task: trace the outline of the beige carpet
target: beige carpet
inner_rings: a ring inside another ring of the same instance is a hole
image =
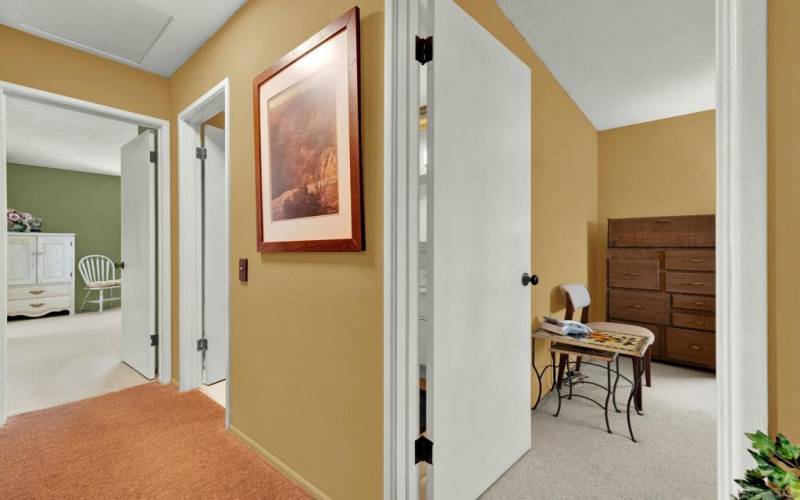
[[[33,319],[9,320],[7,329],[8,391],[7,401],[10,415],[46,408],[119,390],[148,382],[145,378],[120,361],[121,310],[117,308],[100,314],[91,312],[69,316],[55,316]]]
[[[630,442],[624,414],[611,414],[612,435],[607,434],[602,410],[589,402],[578,399],[563,402],[561,413],[557,419],[553,417],[557,403],[554,393],[532,414],[533,448],[483,495],[484,499],[576,499],[712,499],[716,497],[716,448],[715,425],[716,386],[713,374],[654,362],[653,387],[644,389],[645,416],[632,418],[638,443]],[[596,382],[605,383],[605,372],[586,367],[585,372]],[[576,391],[600,393],[600,389],[576,386]],[[629,370],[629,362],[623,361],[623,369]]]
[[[11,499],[297,499],[309,498],[300,488],[281,475],[253,450],[224,430],[224,409],[198,391],[179,393],[171,386],[151,383],[103,396],[13,417],[0,430],[0,498]]]

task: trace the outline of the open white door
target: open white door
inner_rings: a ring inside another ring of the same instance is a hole
[[[203,163],[203,330],[207,344],[204,366],[203,383],[212,384],[227,378],[228,349],[228,260],[226,244],[227,240],[227,216],[225,190],[225,130],[205,124],[204,129],[204,146],[206,150],[206,157]]]
[[[436,500],[477,498],[531,447],[530,381],[531,330],[531,293],[520,280],[531,264],[530,192],[531,87],[530,69],[451,0],[429,1],[428,26],[432,27],[433,59],[428,64],[428,175],[432,175],[433,191],[429,204],[433,280],[428,283],[433,292],[431,365],[428,369],[428,436],[433,442],[433,459],[428,478],[428,493]]]
[[[124,362],[149,379],[155,378],[155,347],[151,346],[151,335],[155,334],[155,199],[154,166],[151,162],[151,151],[155,151],[153,132],[147,131],[123,146],[121,152],[121,248],[123,267],[121,275],[122,283],[122,328],[121,357]]]

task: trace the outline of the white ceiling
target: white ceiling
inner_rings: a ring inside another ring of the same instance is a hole
[[[200,47],[244,4],[245,0],[0,0],[0,23],[63,44],[164,76],[170,76]]]
[[[138,135],[138,125],[114,120],[72,110],[13,97],[7,97],[7,162],[12,163],[114,175],[120,175],[121,146]]]
[[[499,5],[568,93],[597,129],[602,130],[715,108],[715,0],[497,0]]]

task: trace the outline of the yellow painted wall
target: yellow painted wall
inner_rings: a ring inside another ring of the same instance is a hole
[[[599,132],[598,173],[598,214],[599,232],[596,270],[598,278],[592,291],[594,319],[605,318],[605,303],[607,224],[609,218],[705,214],[715,214],[716,197],[715,192],[716,160],[715,147],[715,112],[711,110]]]
[[[169,85],[167,79],[49,41],[0,25],[0,80],[72,97],[164,119],[169,118],[170,104]]]
[[[800,381],[797,368],[800,355],[800,315],[797,310],[800,297],[800,259],[797,252],[800,247],[800,211],[797,204],[800,196],[800,97],[800,2],[793,0],[768,0],[768,248],[769,344],[770,432],[782,432],[796,442],[800,442]]]
[[[594,266],[597,229],[597,132],[495,2],[490,0],[455,0],[458,4],[531,68],[532,84],[532,102],[531,151],[532,155],[531,188],[532,203],[531,226],[532,234],[531,271],[540,277],[540,284],[532,289],[532,316],[537,319],[544,315],[563,316],[564,300],[556,288],[560,284],[574,282],[592,283]],[[544,365],[547,357],[544,342],[536,345],[536,364]],[[534,399],[537,385],[534,378],[532,385]]]
[[[291,0],[251,1],[242,7],[170,80],[173,117],[225,77],[230,77],[231,230],[232,234],[231,291],[231,406],[233,430],[284,469],[288,475],[318,493],[335,498],[378,498],[382,493],[382,411],[383,399],[382,286],[383,50],[383,0],[361,0],[362,148],[367,251],[358,253],[305,253],[259,254],[256,250],[255,168],[253,138],[252,81],[255,76],[354,5],[352,0],[313,2]],[[241,257],[249,258],[249,284],[238,283],[235,261]],[[173,134],[173,164],[177,167],[177,137]]]

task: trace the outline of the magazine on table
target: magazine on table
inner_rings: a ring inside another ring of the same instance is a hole
[[[576,337],[584,337],[593,332],[591,328],[584,324],[578,321],[568,320],[562,320],[548,316],[544,316],[541,324],[541,328],[547,331],[558,334]]]

